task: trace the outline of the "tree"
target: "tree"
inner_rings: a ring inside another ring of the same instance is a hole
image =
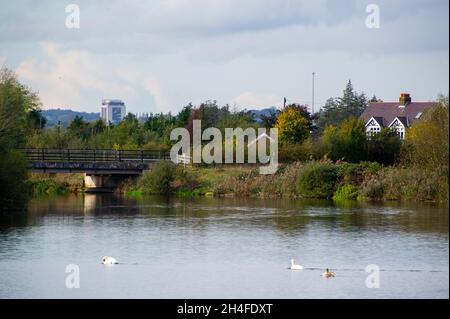
[[[308,120],[299,112],[294,108],[288,108],[279,113],[275,127],[278,128],[278,134],[279,140],[281,144],[291,144],[302,143],[305,139],[309,137]]]
[[[308,129],[311,130],[312,130],[313,126],[311,113],[308,110],[307,106],[293,103],[286,106],[285,109],[292,109],[299,113],[307,120],[308,124]]]
[[[193,107],[192,103],[189,103],[187,106],[183,107],[183,108],[178,114],[176,120],[176,125],[181,128],[183,127],[187,127],[189,120],[190,119]]]
[[[370,98],[369,102],[384,102],[382,100],[377,98],[376,95],[373,95],[371,99]]]
[[[83,117],[77,115],[71,122],[68,127],[67,130],[70,135],[80,139],[83,141],[87,140],[90,136],[91,134],[89,124],[83,120]]]
[[[30,119],[29,112],[34,110],[38,110],[40,106],[40,102],[37,95],[18,81],[16,75],[10,70],[4,68],[0,70],[0,186],[0,211],[20,208],[26,203],[27,188],[25,182],[27,178],[27,172],[26,163],[23,154],[13,149],[25,147],[28,120]]]
[[[277,119],[278,112],[275,110],[270,110],[268,115],[262,114],[260,115],[261,125],[261,126],[266,128],[270,128],[274,127],[275,124]]]
[[[345,120],[337,127],[330,125],[325,128],[322,138],[322,141],[331,159],[336,160],[344,160],[348,162],[357,162],[366,160],[367,156],[365,127],[363,121],[357,118],[350,118]]]
[[[342,97],[334,98],[329,98],[326,103],[322,110],[320,111],[317,125],[319,129],[323,130],[327,125],[332,125],[337,126],[343,121],[351,117],[358,117],[362,114],[368,103],[364,93],[359,94],[353,90],[353,86],[350,80],[349,80],[343,93]]]
[[[37,95],[24,85],[19,82],[15,74],[8,69],[4,68],[0,70],[0,149],[10,149],[24,146],[26,140],[28,115],[30,111],[40,109],[40,102]]]
[[[449,119],[448,96],[446,97],[441,97],[435,106],[425,111],[420,120],[414,123],[406,133],[406,143],[405,147],[409,148],[404,154],[403,160],[412,165],[419,165],[430,169],[434,169],[441,166],[448,166],[449,160]]]
[[[367,141],[367,145],[368,159],[371,161],[375,161],[382,164],[389,165],[393,165],[398,158],[401,148],[401,141],[395,130],[388,128],[383,128],[379,133],[375,134]]]
[[[38,130],[40,130],[44,128],[47,122],[46,118],[42,115],[41,110],[33,109],[28,112],[27,119],[27,127],[29,131]]]

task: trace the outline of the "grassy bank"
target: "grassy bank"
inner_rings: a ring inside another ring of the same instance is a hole
[[[70,193],[78,193],[84,191],[84,174],[31,174],[28,180],[27,179],[27,184],[33,196],[52,195],[60,195]]]
[[[142,194],[176,194],[180,196],[222,196],[276,198],[317,198],[332,199],[336,201],[357,200],[402,200],[448,202],[448,166],[433,170],[426,170],[419,167],[384,166],[370,162],[363,162],[358,164],[342,163],[334,163],[330,161],[314,161],[306,163],[298,162],[281,166],[277,173],[273,175],[260,175],[257,167],[239,166],[195,167],[179,167],[166,163],[157,166],[154,171],[143,175],[135,184],[131,184],[122,191],[130,196]]]

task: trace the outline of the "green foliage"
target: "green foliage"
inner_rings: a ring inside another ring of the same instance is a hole
[[[46,118],[43,116],[41,110],[33,109],[28,112],[27,117],[27,125],[26,125],[29,131],[38,130],[40,130],[44,128],[47,122]]]
[[[25,204],[29,194],[27,185],[26,185],[25,181],[27,177],[27,165],[22,153],[11,150],[6,151],[4,150],[0,152],[0,211],[7,210],[22,209]]]
[[[172,182],[174,181],[176,173],[176,166],[171,162],[162,161],[164,162],[157,162],[149,173],[144,173],[141,177],[138,182],[138,186],[143,193],[152,194],[161,194],[165,195],[169,194],[173,192]]]
[[[312,162],[314,163],[307,164],[300,172],[297,179],[297,192],[301,197],[322,198],[331,198],[333,195],[335,190],[338,177],[338,170],[336,165],[326,162]]]
[[[314,145],[310,137],[302,143],[292,144],[284,144],[279,147],[278,158],[279,162],[284,163],[290,163],[300,161],[307,161],[313,158],[314,151],[313,150]]]
[[[424,112],[420,120],[414,123],[410,129],[406,133],[406,143],[403,150],[402,159],[405,164],[424,168],[432,170],[442,166],[448,166],[449,160],[449,118],[448,99],[446,103],[443,97],[440,103]]]
[[[348,162],[357,162],[366,160],[367,156],[366,145],[366,136],[364,123],[360,119],[354,118],[345,119],[338,128],[329,125],[325,130],[322,137],[322,141],[326,150],[328,151],[329,157],[333,160],[344,160]]]
[[[349,80],[344,91],[342,97],[328,99],[322,110],[320,111],[317,123],[318,128],[322,131],[329,125],[338,126],[346,119],[354,117],[358,117],[362,114],[368,103],[364,93],[359,94],[354,91],[351,81]]]
[[[333,196],[333,200],[336,201],[354,200],[357,199],[358,195],[358,188],[351,184],[345,184],[339,187],[338,187]]]
[[[27,188],[25,182],[27,175],[27,166],[23,155],[13,149],[25,146],[26,134],[31,131],[35,131],[36,120],[39,116],[38,111],[40,104],[39,100],[36,94],[18,81],[16,75],[10,70],[4,68],[0,70],[0,186],[0,210],[8,210],[21,208],[25,205],[28,195]]]
[[[0,70],[0,150],[5,150],[25,146],[25,139],[28,129],[27,124],[32,121],[29,112],[38,110],[40,106],[40,102],[36,94],[18,81],[16,75],[10,70],[4,68]]]
[[[391,129],[387,128],[383,128],[380,132],[370,137],[367,141],[367,145],[368,159],[371,161],[375,161],[386,165],[390,165],[394,164],[397,160],[399,156],[402,144],[400,139],[395,131]]]
[[[28,180],[28,185],[32,191],[32,192],[34,196],[53,195],[59,195],[66,194],[68,190],[56,181],[52,179],[31,179],[33,180]]]

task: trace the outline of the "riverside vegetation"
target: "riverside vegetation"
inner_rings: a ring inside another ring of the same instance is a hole
[[[151,114],[143,123],[130,113],[118,125],[107,125],[101,121],[87,122],[81,117],[76,117],[66,128],[59,126],[45,127],[46,119],[41,115],[38,95],[18,81],[14,73],[7,69],[1,69],[0,76],[0,205],[2,210],[22,208],[30,196],[83,191],[83,176],[79,174],[69,175],[49,175],[29,174],[22,154],[15,149],[25,147],[33,148],[126,149],[138,149],[168,151],[174,142],[169,139],[172,128],[185,127],[191,132],[193,120],[202,120],[202,127],[216,127],[223,132],[225,128],[276,127],[279,131],[279,159],[281,166],[275,175],[259,175],[256,166],[222,165],[199,165],[183,167],[166,162],[158,163],[153,171],[142,175],[139,179],[124,182],[116,191],[130,196],[142,194],[176,194],[180,196],[242,196],[298,198],[307,197],[332,199],[336,201],[353,200],[420,200],[448,202],[448,167],[449,155],[448,96],[439,96],[434,107],[428,110],[406,132],[406,140],[402,142],[393,130],[385,129],[370,139],[366,137],[364,124],[359,117],[369,102],[363,93],[357,93],[349,80],[341,97],[329,99],[320,112],[311,115],[305,105],[291,104],[256,119],[251,112],[232,110],[228,105],[220,106],[214,101],[207,101],[196,107],[189,103],[177,115],[167,114]],[[371,100],[379,100],[374,96]]]

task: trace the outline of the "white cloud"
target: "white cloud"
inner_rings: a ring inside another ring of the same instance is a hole
[[[280,106],[282,97],[277,96],[268,94],[259,94],[252,92],[244,92],[239,95],[233,99],[232,103],[241,109],[245,108],[248,109],[260,109],[272,106]]]
[[[156,108],[157,108],[159,112],[163,112],[164,113],[170,111],[171,107],[171,105],[167,102],[165,97],[161,88],[161,86],[158,80],[154,78],[148,78],[143,81],[143,85],[145,89],[154,99]]]
[[[78,109],[91,109],[96,105],[100,105],[101,98],[116,97],[125,99],[131,98],[136,94],[135,89],[132,84],[127,81],[127,76],[124,77],[107,63],[97,56],[88,52],[82,51],[70,50],[66,52],[60,49],[56,43],[41,43],[43,58],[39,60],[31,58],[20,63],[16,70],[17,74],[31,86],[39,91],[44,107],[48,108],[64,106],[69,106]],[[92,97],[92,100],[86,99],[86,95]],[[90,105],[86,105],[87,100]]]
[[[324,0],[318,1],[296,0],[266,0],[262,5],[260,0],[189,0],[131,1],[125,6],[119,0],[77,1],[81,11],[81,27],[78,31],[65,28],[65,4],[43,0],[36,4],[32,1],[0,2],[0,55],[8,67],[15,69],[26,84],[39,91],[45,107],[67,107],[86,110],[97,111],[102,98],[121,98],[127,103],[127,110],[134,112],[178,111],[191,100],[195,104],[214,98],[222,104],[237,104],[241,107],[263,107],[280,104],[283,96],[302,103],[311,101],[311,73],[316,72],[316,103],[340,94],[347,80],[352,79],[358,89],[388,99],[396,99],[398,92],[409,88],[414,97],[422,99],[448,89],[448,1],[393,1],[379,0],[381,12],[381,29],[371,31],[365,27],[365,4],[371,0]]]

